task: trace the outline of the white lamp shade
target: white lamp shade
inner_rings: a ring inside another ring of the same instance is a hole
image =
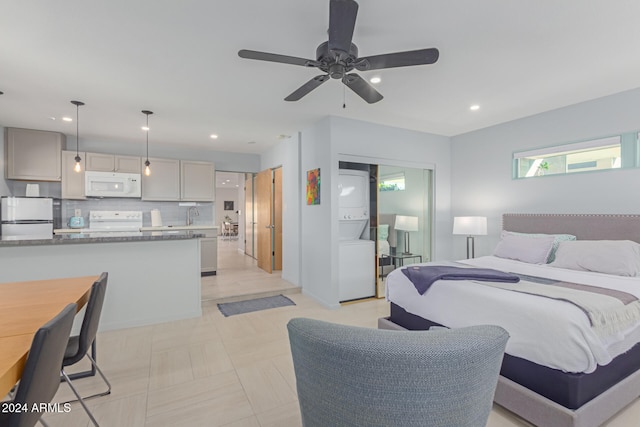
[[[418,217],[414,216],[408,216],[396,215],[395,225],[394,226],[396,230],[407,231],[419,231],[418,224]]]
[[[465,235],[469,236],[474,235],[487,235],[487,218],[478,216],[469,216],[465,217],[454,217],[453,234],[456,235]]]

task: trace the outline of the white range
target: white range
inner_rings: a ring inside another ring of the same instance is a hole
[[[92,237],[124,236],[135,235],[140,235],[143,224],[143,215],[142,211],[89,211],[89,227],[80,229],[65,229],[55,230],[55,234],[68,233],[81,233],[85,234],[90,233]]]

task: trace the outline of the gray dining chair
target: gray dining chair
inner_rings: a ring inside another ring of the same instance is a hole
[[[111,393],[111,385],[97,364],[94,358],[89,354],[89,350],[95,340],[98,328],[106,291],[108,276],[108,272],[103,272],[98,279],[92,286],[90,293],[89,300],[87,304],[79,335],[69,337],[68,342],[62,363],[61,374],[88,415],[94,425],[99,426],[93,415],[86,405],[83,399],[107,395]],[[108,387],[107,391],[91,395],[92,396],[81,397],[64,368],[76,364],[86,356]]]
[[[328,323],[323,321],[296,317],[288,322],[288,329],[302,421],[304,427],[373,426],[467,427],[485,426],[491,409],[508,334],[503,328],[489,325],[431,331],[397,331],[373,329]]]
[[[68,305],[55,317],[38,329],[34,336],[23,372],[13,400],[16,407],[28,409],[24,411],[0,411],[0,427],[34,427],[39,420],[43,425],[47,425],[41,418],[44,412],[33,408],[40,409],[42,404],[47,404],[53,399],[60,385],[60,368],[76,311],[78,306],[73,303]]]

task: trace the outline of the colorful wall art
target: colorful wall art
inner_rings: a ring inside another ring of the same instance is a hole
[[[307,205],[320,205],[320,168],[307,171],[307,194],[306,192]]]

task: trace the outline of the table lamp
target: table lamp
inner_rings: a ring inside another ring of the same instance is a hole
[[[409,232],[414,231],[418,231],[418,216],[408,216],[396,215],[394,227],[396,230],[405,231],[404,250],[403,255],[407,255],[411,254],[410,249]]]
[[[454,217],[453,234],[456,235],[467,235],[467,259],[473,258],[475,257],[474,250],[474,235],[487,235],[487,218],[478,216],[469,216],[465,217]]]

